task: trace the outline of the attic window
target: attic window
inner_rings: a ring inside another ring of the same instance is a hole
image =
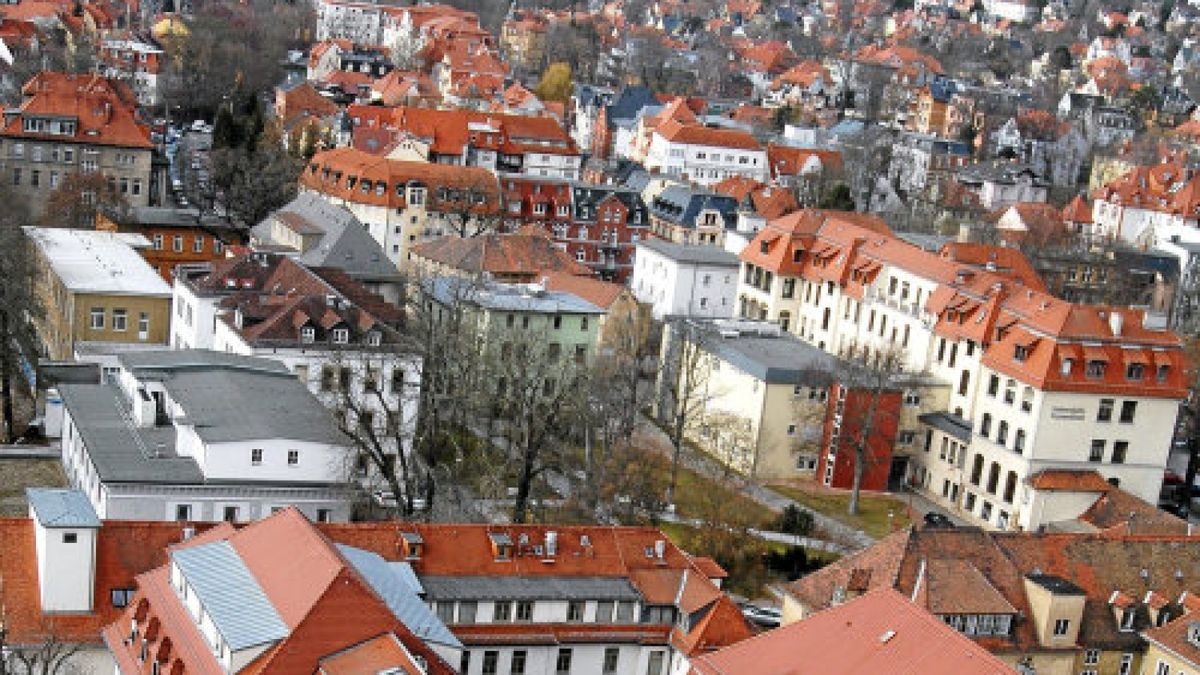
[[[768,253],[769,249],[769,242],[764,241],[760,243],[760,252],[764,254]]]
[[[337,328],[332,331],[332,339],[334,344],[347,344],[349,341],[349,330],[345,328]]]
[[[1136,616],[1136,607],[1130,607],[1125,609],[1124,609],[1121,615],[1120,630],[1125,632],[1134,631],[1134,623]]]
[[[1061,374],[1065,377],[1070,377],[1073,366],[1073,359],[1069,358],[1063,358],[1061,365]]]
[[[1139,381],[1143,379],[1144,372],[1144,368],[1143,364],[1137,363],[1131,363],[1127,365],[1126,379],[1134,381]]]
[[[1200,648],[1200,622],[1193,622],[1188,625],[1187,630],[1187,640],[1194,646]]]
[[[1028,347],[1021,345],[1015,345],[1014,350],[1014,360],[1018,362],[1024,362],[1027,360],[1029,352]]]
[[[1087,362],[1086,375],[1089,378],[1099,379],[1104,377],[1106,364],[1104,361],[1098,360],[1091,360]]]
[[[367,336],[367,344],[370,346],[380,346],[381,342],[381,334],[377,331],[371,331]]]
[[[1157,381],[1160,383],[1164,383],[1168,379],[1170,368],[1168,365],[1160,365],[1157,369]]]
[[[301,329],[301,342],[305,344],[310,344],[314,342],[315,338],[315,328],[308,326]]]

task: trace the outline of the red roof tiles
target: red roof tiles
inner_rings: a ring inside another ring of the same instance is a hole
[[[148,150],[152,148],[148,128],[137,120],[134,98],[126,85],[92,74],[71,74],[43,71],[28,81],[22,88],[24,99],[16,114],[7,117],[2,136],[12,138],[30,138],[132,148]],[[76,122],[75,128],[71,134],[52,133],[48,130],[30,130],[25,123],[26,119],[68,118]]]

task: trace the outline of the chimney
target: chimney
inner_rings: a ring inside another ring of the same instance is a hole
[[[1113,335],[1117,337],[1121,336],[1121,332],[1123,327],[1123,316],[1118,312],[1114,311],[1109,316],[1109,325]]]

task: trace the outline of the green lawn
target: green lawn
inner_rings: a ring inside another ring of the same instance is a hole
[[[766,527],[778,517],[768,508],[743,495],[738,488],[736,479],[731,480],[728,485],[709,479],[689,469],[681,467],[679,471],[678,484],[675,492],[676,512],[680,517],[706,519],[713,509],[718,508],[722,514],[736,514],[738,519],[755,527]]]
[[[882,538],[891,532],[890,525],[896,529],[908,526],[911,522],[908,516],[907,504],[895,497],[865,493],[861,494],[858,516],[850,516],[847,512],[849,494],[808,491],[794,486],[772,485],[772,489],[809,508],[864,531],[875,538]],[[889,523],[889,511],[892,515]]]

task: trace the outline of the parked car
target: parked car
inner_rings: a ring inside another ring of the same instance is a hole
[[[775,628],[780,626],[781,622],[781,613],[779,609],[748,604],[742,607],[743,616],[750,621],[760,626],[767,628]]]
[[[955,526],[954,522],[947,516],[941,513],[935,512],[930,512],[925,514],[923,519],[926,527],[937,528],[950,528]]]
[[[386,490],[375,490],[371,495],[373,500],[377,505],[388,508],[398,508],[399,504],[393,492]],[[426,503],[423,498],[413,498],[413,505],[414,509],[419,511],[425,509]]]

